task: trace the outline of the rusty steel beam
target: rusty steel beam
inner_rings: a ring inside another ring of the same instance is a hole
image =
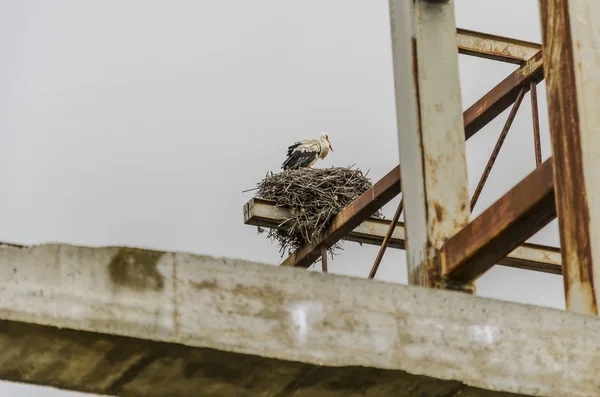
[[[521,86],[534,79],[539,79],[538,75],[542,70],[535,59],[533,59],[507,77],[504,81],[495,87],[477,102],[463,113],[463,117],[465,124],[465,139],[469,139],[482,128],[481,119],[486,118],[490,121],[515,101]],[[331,225],[345,225],[344,217],[350,217],[354,224],[360,224],[383,205],[391,200],[394,196],[400,192],[399,188],[396,193],[391,197],[387,197],[385,203],[380,206],[372,206],[373,210],[369,213],[368,211],[354,214],[349,213],[349,208],[345,209],[343,214],[338,215],[339,219]],[[387,181],[399,186],[400,180],[400,173],[397,166],[386,175],[397,179],[393,181]],[[316,251],[311,253],[310,257],[314,258],[318,258],[317,252],[321,252],[318,245],[313,247]],[[285,264],[290,266],[292,258],[288,258]],[[328,241],[334,243],[340,239],[341,237],[336,240],[329,238]],[[487,117],[488,112],[493,113],[493,117]],[[479,123],[479,126],[473,126],[472,123]],[[377,197],[373,197],[373,200],[380,201]],[[309,266],[302,263],[304,268]],[[336,232],[336,236],[343,235]],[[298,255],[297,259],[304,255]],[[363,196],[360,200],[365,200]],[[305,251],[309,248],[304,247]]]
[[[515,101],[521,86],[533,80],[538,80],[543,78],[543,71],[541,67],[541,53],[538,52],[535,56],[514,72],[463,113],[463,118],[465,125],[465,139],[468,139],[480,130],[486,124],[494,118]],[[358,214],[349,214],[347,208],[344,213],[338,215],[340,219],[332,224],[339,225],[345,225],[343,217],[351,217],[353,223],[359,224],[366,219],[379,208],[375,204],[373,211],[369,213],[365,212]],[[400,181],[400,173],[395,171],[396,168],[386,175],[396,175],[398,185]],[[289,258],[284,264],[289,265],[292,258]],[[386,203],[394,197],[387,197]],[[318,245],[313,248],[318,251]],[[310,256],[315,257],[314,251]],[[377,197],[372,198],[377,201]],[[334,242],[333,239],[327,239]],[[300,255],[297,258],[304,256]]]
[[[312,244],[304,246],[293,253],[281,264],[281,266],[300,267],[307,268],[320,257],[322,246],[329,247],[333,245],[379,209],[390,201],[400,193],[400,167],[398,166],[377,182],[373,186],[338,213],[326,230],[322,239]]]
[[[543,36],[545,71],[551,137],[555,163],[554,174],[562,256],[564,267],[564,285],[567,310],[594,315],[599,314],[600,284],[600,137],[598,130],[600,123],[600,104],[598,97],[600,90],[600,58],[597,51],[600,46],[600,2],[576,0],[548,0],[539,2]]]
[[[276,206],[274,202],[267,200],[257,198],[253,198],[244,205],[244,223],[248,225],[283,230],[288,230],[287,224],[281,224],[290,217],[290,210],[286,207]],[[340,239],[355,242],[362,244],[379,245],[382,243],[390,224],[389,220],[368,217],[364,221],[349,233]],[[401,249],[405,248],[405,240],[404,227],[395,227],[388,246],[392,248]]]
[[[511,110],[495,146],[486,165],[470,202],[471,211],[473,211],[483,189],[503,144],[520,106],[525,94],[525,88],[522,87]]]
[[[499,261],[498,265],[526,270],[558,275],[562,275],[562,263],[560,251],[559,247],[553,247],[529,243],[524,243]]]
[[[561,275],[561,263],[560,250],[554,247],[525,243],[518,247],[498,262],[498,265],[552,274]],[[244,205],[244,223],[249,225],[282,230],[287,230],[287,226],[283,222],[290,217],[291,211],[286,207],[276,206],[274,202],[257,198],[253,198]],[[367,219],[349,233],[342,238],[342,240],[364,244],[380,246],[390,229],[391,221],[387,219],[371,218]],[[403,222],[397,222],[389,241],[388,248],[405,249],[405,231]]]
[[[522,64],[528,60],[541,50],[541,44],[500,36],[458,28],[456,35],[459,53],[462,54],[516,64]]]
[[[443,269],[443,277],[456,282],[466,282],[475,280],[499,261],[546,225],[556,217],[552,160],[552,156],[531,173],[468,225],[447,241],[440,252],[439,260]]]
[[[327,247],[323,246],[321,248],[321,254],[322,272],[324,273],[328,273],[327,256]]]
[[[533,126],[534,146],[534,151],[535,155],[536,167],[540,166],[542,162],[541,143],[540,134],[539,117],[539,113],[537,95],[536,82],[530,80],[530,91],[531,97],[532,117]]]
[[[398,222],[400,216],[403,210],[403,199],[401,199],[392,219],[388,230],[381,245],[375,260],[368,277],[370,279],[374,278],[379,267],[392,236],[395,228]]]
[[[484,127],[496,117],[514,103],[522,87],[529,91],[529,84],[531,81],[540,82],[543,78],[543,66],[542,51],[540,51],[529,60],[522,66],[512,73],[464,112],[465,135],[467,139],[472,136]]]
[[[454,2],[430,3],[424,1],[389,0],[390,12],[399,153],[402,160],[401,173],[406,211],[407,239],[407,267],[409,284],[438,288],[445,288],[440,283],[441,270],[435,260],[437,252],[446,240],[467,224],[470,217],[465,142],[456,38]],[[457,286],[452,287],[467,291],[473,291],[473,285]]]

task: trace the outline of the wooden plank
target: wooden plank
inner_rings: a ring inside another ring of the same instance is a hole
[[[508,76],[483,97],[476,102],[466,110],[464,115],[465,133],[467,139],[483,128],[496,117],[514,103],[522,87],[525,87],[528,92],[530,81],[541,81],[543,78],[543,60],[542,51],[540,51],[523,65]]]
[[[307,268],[319,258],[321,254],[321,248],[331,246],[341,239],[376,211],[391,200],[400,193],[399,167],[396,167],[364,193],[338,213],[326,230],[322,239],[310,245],[306,245],[290,255],[280,266],[301,267]]]
[[[453,237],[447,241],[440,253],[440,261],[443,268],[443,276],[454,282],[464,282],[475,280],[510,252],[515,249],[556,217],[556,213],[554,201],[554,187],[552,165],[552,158],[549,158],[507,193]]]
[[[130,248],[47,244],[26,248],[0,247],[0,379],[48,385],[106,395],[130,397],[261,396],[345,397],[350,396],[391,397],[505,396],[502,392],[549,397],[594,397],[600,388],[600,319],[552,309],[359,278],[302,271],[227,258]]]
[[[462,54],[516,64],[522,64],[528,60],[541,50],[541,44],[531,42],[512,38],[495,35],[464,29],[458,28],[456,35],[459,53]]]
[[[600,135],[598,131],[600,124],[600,38],[600,2],[579,0],[550,0],[539,2],[543,34],[545,71],[550,125],[555,166],[554,175],[564,271],[564,284],[567,310],[597,315],[600,296]]]
[[[464,131],[458,63],[458,54],[456,50],[456,31],[453,1],[441,2],[390,0],[392,35],[392,44],[400,157],[406,215],[408,281],[412,284],[436,288],[441,288],[441,269],[435,258],[443,243],[469,222],[470,217]],[[464,288],[472,291],[472,285]]]
[[[499,261],[498,265],[560,275],[561,271],[561,257],[559,248],[534,244],[524,243]],[[249,225],[286,230],[286,226],[280,224],[290,217],[290,210],[286,207],[277,206],[271,201],[253,198],[244,205],[244,223]],[[390,219],[369,218],[341,239],[362,244],[381,246],[391,223]],[[388,247],[399,249],[405,249],[405,231],[403,222],[398,222],[390,239]]]

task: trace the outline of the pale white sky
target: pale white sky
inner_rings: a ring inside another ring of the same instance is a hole
[[[241,191],[252,187],[269,171],[278,171],[289,142],[327,132],[335,150],[318,167],[356,165],[376,180],[398,164],[388,7],[386,0],[307,0],[301,1],[262,0],[92,1],[58,0],[0,0],[0,133],[0,175],[3,186],[0,202],[0,240],[27,243],[54,241],[95,245],[128,245],[247,259],[275,264],[280,261],[278,249],[252,227],[243,225],[242,206],[252,195]],[[455,0],[457,26],[541,42],[537,0]],[[478,214],[534,169],[530,102],[527,94],[474,213]],[[496,267],[478,281],[479,295],[560,308],[564,305],[561,277]],[[515,66],[460,55],[460,67],[465,109],[512,71]],[[508,110],[467,143],[470,187],[473,191],[507,115]],[[344,243],[345,251],[328,265],[332,272],[366,277],[378,247]],[[404,251],[388,250],[377,278],[405,283]],[[68,392],[1,383],[0,396],[62,397]],[[550,153],[544,83],[538,86],[544,160]],[[556,221],[536,236],[532,241],[558,246]],[[396,200],[384,208],[387,216],[392,217]]]

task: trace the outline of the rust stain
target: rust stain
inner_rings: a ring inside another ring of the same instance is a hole
[[[126,287],[136,290],[150,290],[159,291],[164,288],[164,277],[158,272],[157,265],[164,253],[163,252],[132,248],[120,248],[116,255],[112,258],[108,266],[110,278],[115,285]]]
[[[433,202],[433,206],[436,220],[441,223],[445,218],[447,214],[446,210],[442,205],[437,202]]]
[[[419,271],[418,275],[420,279],[420,285],[430,288],[439,289],[440,287],[442,264],[439,255],[435,254],[428,254],[429,259],[425,262],[427,263],[419,266]],[[428,243],[428,251],[432,251],[432,247],[430,243]]]
[[[598,312],[593,275],[590,234],[590,217],[584,177],[584,167],[582,159],[581,125],[577,102],[575,70],[582,65],[575,65],[568,4],[563,0],[550,0],[539,8],[543,27],[545,73],[547,82],[549,117],[555,162],[554,173],[557,188],[556,195],[556,207],[559,219],[561,248],[563,263],[564,284],[567,308],[581,310],[594,314]],[[584,302],[585,307],[571,308],[572,295],[577,293],[579,302]],[[581,43],[576,41],[574,46],[581,47]]]
[[[507,77],[463,113],[465,129],[465,135],[467,139],[472,136],[480,130],[512,104],[517,96],[521,86],[528,84],[530,80],[539,81],[543,76],[542,52],[541,51],[532,57],[522,66]]]
[[[463,219],[457,219],[455,218],[453,222],[453,230],[456,232],[460,230],[469,222]],[[447,240],[446,238],[445,240]]]
[[[428,166],[430,170],[434,172],[438,167],[437,166],[437,161],[436,159],[432,157],[427,155],[426,158],[427,166]]]
[[[428,175],[431,180],[431,182],[434,186],[438,184],[439,182],[437,172],[438,168],[438,163],[436,159],[425,153],[424,170],[423,168],[424,175]]]
[[[442,248],[444,271],[443,275],[455,281],[466,281],[475,280],[525,240],[556,217],[555,208],[552,168],[552,158],[550,158],[482,213],[452,236]]]

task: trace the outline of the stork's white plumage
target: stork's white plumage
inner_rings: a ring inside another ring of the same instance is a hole
[[[286,170],[287,169],[309,168],[315,164],[319,159],[323,159],[326,157],[330,150],[333,151],[328,135],[322,132],[319,139],[307,139],[299,141],[288,147],[287,158],[282,165],[282,169]]]

